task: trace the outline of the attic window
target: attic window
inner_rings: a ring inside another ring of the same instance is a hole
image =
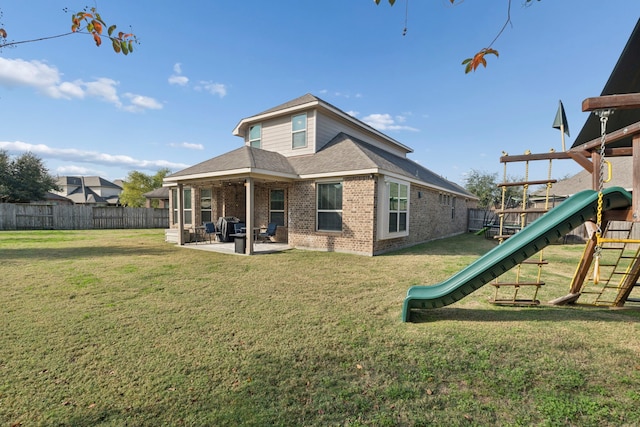
[[[249,128],[249,146],[256,148],[261,148],[261,124],[256,124],[258,125],[254,125]]]
[[[307,117],[306,112],[292,117],[292,148],[299,148],[307,146],[306,135],[307,121]]]

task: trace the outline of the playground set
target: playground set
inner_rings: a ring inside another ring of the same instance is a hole
[[[411,311],[443,307],[458,301],[486,284],[490,284],[496,289],[491,303],[519,306],[541,304],[537,298],[538,291],[543,284],[542,275],[543,266],[549,263],[544,259],[543,249],[584,224],[589,233],[583,253],[571,282],[568,294],[549,302],[555,305],[577,303],[596,306],[615,307],[640,303],[640,239],[634,239],[634,226],[640,222],[640,107],[640,93],[629,93],[619,85],[638,83],[640,79],[640,24],[639,20],[601,96],[585,99],[582,104],[583,112],[592,112],[582,132],[591,129],[591,134],[598,136],[583,143],[576,142],[569,150],[564,150],[537,154],[509,155],[504,152],[499,161],[504,164],[504,179],[500,186],[502,190],[502,207],[497,212],[499,220],[496,237],[500,244],[462,270],[441,283],[429,286],[414,286],[409,289],[403,305],[402,321],[411,321]],[[551,178],[552,160],[572,159],[592,175],[592,188],[577,193],[550,209],[549,203],[552,186],[557,181]],[[610,157],[632,156],[632,169],[614,172],[632,175],[631,192],[619,187],[606,187],[613,173]],[[507,164],[517,162],[525,166],[524,181],[507,182]],[[539,161],[548,162],[547,178],[540,180],[529,180],[530,164]],[[545,196],[541,206],[531,206],[529,192],[532,186],[545,186]],[[510,206],[506,196],[508,187],[522,188],[522,197],[517,206]],[[506,219],[519,216],[517,221]],[[599,124],[599,133],[593,129]],[[607,128],[617,126],[612,132]]]

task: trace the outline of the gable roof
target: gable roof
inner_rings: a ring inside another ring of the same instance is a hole
[[[364,122],[345,112],[331,104],[311,94],[307,94],[284,103],[255,115],[242,119],[233,130],[233,134],[237,136],[244,136],[249,124],[260,122],[267,119],[283,115],[289,115],[295,112],[305,110],[311,108],[317,108],[334,114],[377,136],[393,146],[407,153],[414,152],[411,148],[390,137]]]
[[[436,174],[415,162],[405,157],[395,155],[344,133],[340,133],[320,150],[316,153],[302,156],[286,157],[278,153],[248,146],[243,146],[237,149],[180,171],[166,177],[164,182],[174,182],[212,178],[227,179],[235,175],[256,174],[275,179],[309,179],[325,177],[339,177],[358,174],[377,173],[394,176],[437,189],[459,194],[471,198],[477,198],[462,187]]]
[[[166,181],[178,181],[179,178],[196,179],[206,177],[214,177],[224,175],[240,174],[252,172],[266,173],[271,176],[280,176],[284,178],[295,178],[296,174],[286,157],[278,153],[248,146],[244,146],[200,163],[170,175],[165,178]]]
[[[640,93],[640,19],[639,19],[611,74],[600,95],[610,95],[632,93]],[[609,117],[607,125],[608,132],[619,129],[640,121],[640,109],[631,109],[627,110],[617,110]],[[600,137],[600,118],[594,114],[590,114],[572,146],[576,147]],[[610,147],[622,147],[631,146],[631,137],[627,137],[610,145]]]
[[[340,133],[319,151],[312,155],[288,158],[296,171],[302,178],[329,175],[343,174],[347,171],[352,171],[358,173],[379,173],[401,177],[415,183],[419,183],[442,190],[458,193],[472,198],[476,197],[462,187],[436,174],[419,164],[405,157],[398,156],[344,133]]]

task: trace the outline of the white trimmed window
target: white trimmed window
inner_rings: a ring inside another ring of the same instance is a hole
[[[384,180],[380,180],[381,183],[379,189],[381,203],[379,205],[379,225],[378,229],[380,238],[384,239],[408,236],[409,232],[409,201],[410,187],[409,183],[391,178],[387,177]]]
[[[261,148],[261,124],[256,124],[258,125],[254,125],[249,128],[249,146],[256,148]]]
[[[192,224],[192,201],[191,196],[192,192],[191,188],[183,188],[183,218],[184,224]],[[177,189],[172,189],[172,198],[173,204],[172,208],[173,212],[173,223],[176,224],[178,223],[178,208],[177,193]]]
[[[279,224],[277,225],[284,226],[285,224],[285,194],[283,189],[274,189],[270,191],[270,203],[269,222]]]
[[[307,146],[307,114],[303,113],[292,117],[292,148],[301,148]]]
[[[332,182],[330,183],[318,183],[316,188],[317,190],[317,220],[316,222],[318,231],[342,231],[342,182]]]
[[[212,189],[201,189],[200,192],[201,222],[212,222]]]

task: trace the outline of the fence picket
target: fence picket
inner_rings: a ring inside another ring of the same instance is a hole
[[[109,207],[101,206],[67,205],[9,204],[0,203],[0,230],[25,230],[48,229],[62,230],[144,228],[169,228],[169,209],[152,208]]]

